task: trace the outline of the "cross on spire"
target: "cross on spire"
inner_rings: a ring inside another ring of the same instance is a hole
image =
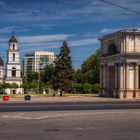
[[[12,31],[12,37],[14,37],[15,31]]]

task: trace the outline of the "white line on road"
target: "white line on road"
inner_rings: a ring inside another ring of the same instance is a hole
[[[8,118],[15,119],[19,119],[34,120],[39,120],[49,118],[64,117],[75,117],[83,115],[85,116],[86,115],[100,115],[115,114],[120,114],[124,112],[94,112],[90,113],[92,112],[89,113],[85,112],[87,113],[84,112],[82,113],[65,113],[57,114],[47,115],[36,117],[31,117],[35,115],[33,115],[31,116],[30,114],[30,117],[25,116],[26,114],[26,113],[15,115],[4,115],[1,117],[5,119]]]
[[[7,118],[20,119],[31,119],[33,118],[21,116],[14,116],[4,115],[3,118]]]

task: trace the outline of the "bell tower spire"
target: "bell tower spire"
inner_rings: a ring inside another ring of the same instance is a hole
[[[14,37],[15,31],[12,31],[12,37]]]

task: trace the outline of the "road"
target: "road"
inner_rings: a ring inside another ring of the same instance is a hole
[[[11,102],[4,103],[0,103],[0,112],[8,112],[31,111],[54,111],[75,110],[102,110],[119,109],[140,109],[140,101],[125,101],[119,102],[121,101],[116,101],[114,102],[76,102],[68,102],[54,103],[56,102],[50,103],[44,103],[46,102],[39,103],[41,102],[34,103],[30,102],[18,103],[9,103]]]
[[[133,102],[134,101],[124,102],[119,102],[97,102],[95,103],[91,102],[85,103],[87,102],[81,103],[83,102],[73,103],[70,102],[66,103],[32,103],[28,102],[24,103],[0,103],[0,128],[1,126],[0,135],[0,140],[139,140],[140,138],[140,103],[139,101]]]

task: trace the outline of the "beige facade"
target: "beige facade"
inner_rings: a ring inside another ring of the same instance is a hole
[[[54,64],[54,62],[56,58],[55,54],[53,53],[55,52],[41,51],[35,51],[34,54],[29,54],[25,55],[24,62],[24,67],[23,65],[24,69],[24,75],[26,75],[28,71],[29,72],[33,71],[36,72],[40,72],[42,69],[43,71],[46,66],[47,65]]]
[[[53,64],[55,60],[55,56],[54,52],[42,51],[36,51],[34,57],[35,55],[35,71],[38,72],[42,69],[44,69],[46,66],[47,65]]]
[[[120,31],[111,34],[105,35],[99,38],[100,42],[101,51],[100,66],[100,96],[114,97],[131,99],[136,98],[140,98],[140,30],[136,29],[125,29]]]
[[[23,67],[24,75],[25,75],[29,72],[35,71],[34,68],[34,54],[29,54],[25,55],[25,57],[23,63]]]

